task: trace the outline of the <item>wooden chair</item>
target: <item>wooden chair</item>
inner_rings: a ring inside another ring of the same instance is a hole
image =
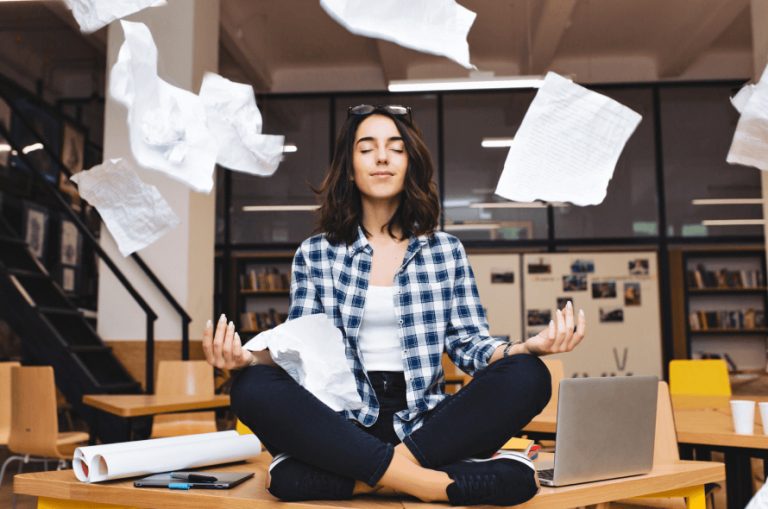
[[[726,361],[719,359],[703,359],[699,360],[671,360],[669,368],[670,390],[671,394],[682,395],[731,396],[731,389]]]
[[[562,360],[558,359],[549,359],[545,357],[542,360],[550,372],[552,383],[552,388],[551,397],[549,402],[542,412],[542,414],[550,414],[556,416],[559,397],[559,383],[564,377],[564,366]]]
[[[214,376],[213,369],[206,361],[159,361],[156,388],[156,395],[191,395],[214,396]],[[160,415],[154,416],[151,437],[154,438],[212,432],[217,431],[215,412],[194,412]]]
[[[10,433],[11,421],[11,400],[12,396],[11,381],[11,368],[20,366],[19,362],[2,362],[0,365],[0,446],[7,446]]]
[[[34,460],[46,462],[51,459],[59,460],[59,468],[66,466],[66,461],[72,458],[75,448],[87,444],[88,434],[83,432],[59,432],[56,399],[56,391],[53,368],[49,366],[40,367],[12,367],[11,372],[11,424],[8,448],[14,455],[9,457],[0,469],[0,485],[3,479],[6,468],[14,460],[26,463],[32,461],[32,456],[40,458]]]

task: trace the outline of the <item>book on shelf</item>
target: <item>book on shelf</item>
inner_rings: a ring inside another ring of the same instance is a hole
[[[288,274],[280,271],[277,267],[264,267],[258,271],[253,268],[248,269],[245,273],[240,275],[240,289],[246,291],[287,291],[290,286],[290,279]]]
[[[698,264],[694,270],[688,270],[686,276],[688,287],[694,289],[740,289],[759,288],[765,286],[765,279],[763,271],[759,269],[751,270],[730,270],[723,268],[716,270],[707,269],[704,265]]]
[[[255,312],[251,311],[241,313],[240,320],[240,328],[245,331],[258,332],[273,328],[278,325],[286,321],[287,317],[287,313],[277,312],[274,308],[270,308],[267,312]]]
[[[766,326],[764,310],[756,310],[752,308],[747,309],[733,310],[702,310],[690,312],[688,317],[690,330],[695,331],[706,331],[712,329],[741,330],[751,330],[765,328]]]

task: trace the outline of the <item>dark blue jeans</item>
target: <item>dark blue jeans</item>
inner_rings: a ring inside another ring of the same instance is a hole
[[[394,413],[407,407],[403,373],[373,372],[368,374],[381,406],[379,418],[371,428],[366,428],[337,414],[297,383],[282,369],[269,366],[255,366],[246,369],[237,375],[231,390],[231,405],[237,417],[258,436],[272,455],[284,453],[305,464],[308,469],[321,469],[351,480],[361,480],[372,486],[378,482],[388,467],[399,439],[393,429],[392,418]],[[429,413],[423,426],[404,439],[405,445],[424,467],[433,468],[471,457],[489,457],[545,408],[551,396],[551,379],[547,368],[539,358],[531,355],[516,355],[495,362],[476,374],[473,380],[456,394],[447,398]]]

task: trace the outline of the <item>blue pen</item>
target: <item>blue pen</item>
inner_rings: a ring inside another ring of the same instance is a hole
[[[190,488],[190,484],[186,483],[169,483],[168,486],[169,489],[184,490],[189,490]]]

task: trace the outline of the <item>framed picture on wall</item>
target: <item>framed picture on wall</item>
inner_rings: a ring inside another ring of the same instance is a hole
[[[85,145],[85,134],[70,123],[65,122],[62,131],[62,139],[61,158],[64,165],[73,175],[83,170]],[[62,171],[59,175],[59,187],[61,191],[67,194],[71,197],[73,206],[78,210],[80,205],[80,198],[76,186],[69,181],[68,175]]]
[[[76,226],[73,222],[66,220],[61,220],[61,246],[60,261],[63,266],[75,267],[80,265],[80,234]]]
[[[74,292],[76,287],[76,269],[69,267],[62,267],[62,289],[67,292]]]
[[[25,240],[29,248],[36,258],[42,261],[45,255],[47,240],[47,230],[49,215],[48,211],[44,208],[27,202],[24,209],[24,232]]]

